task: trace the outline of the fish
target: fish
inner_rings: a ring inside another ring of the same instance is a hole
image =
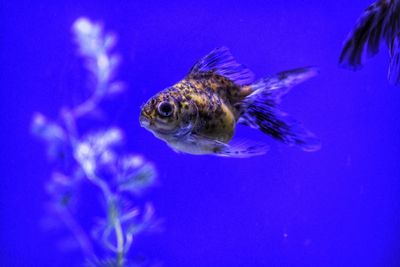
[[[261,155],[268,151],[268,146],[263,143],[248,140],[231,142],[238,124],[243,124],[252,128],[257,129],[290,146],[297,146],[306,151],[317,151],[320,146],[320,141],[315,136],[287,114],[279,110],[279,104],[282,97],[287,94],[292,87],[318,74],[318,69],[314,67],[300,68],[282,72],[255,81],[255,77],[252,71],[236,61],[228,48],[221,47],[213,50],[194,65],[183,79],[175,84],[161,91],[152,97],[142,106],[139,119],[140,125],[168,144],[174,151],[184,153],[196,155],[210,155],[243,158]]]
[[[360,69],[365,63],[367,57],[371,57],[377,54],[382,43],[386,44],[389,50],[390,58],[389,69],[387,77],[391,84],[400,85],[400,0],[379,0],[368,6],[358,20],[353,30],[348,35],[344,43],[339,59],[339,63],[341,66],[356,70]]]

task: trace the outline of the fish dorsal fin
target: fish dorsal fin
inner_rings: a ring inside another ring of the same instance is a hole
[[[215,49],[196,63],[191,69],[188,75],[190,77],[195,77],[203,73],[208,72],[212,72],[227,78],[233,82],[238,85],[246,85],[251,84],[254,80],[254,75],[248,68],[243,65],[238,63],[234,58],[228,48],[224,47],[220,47]]]

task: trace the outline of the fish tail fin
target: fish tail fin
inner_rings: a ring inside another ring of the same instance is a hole
[[[280,110],[278,106],[282,96],[288,93],[290,88],[314,76],[318,73],[318,69],[311,67],[306,67],[282,72],[267,78],[262,79],[251,85],[251,93],[241,102],[242,114],[240,122],[253,128],[259,129],[265,133],[291,146],[295,145],[306,151],[317,151],[320,147],[320,142],[313,134],[305,129],[299,123],[292,119],[285,113]]]

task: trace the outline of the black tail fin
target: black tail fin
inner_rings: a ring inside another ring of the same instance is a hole
[[[291,87],[316,75],[318,71],[314,68],[301,68],[280,73],[268,78],[262,79],[251,85],[253,92],[245,98],[242,104],[243,114],[241,118],[241,122],[251,127],[256,128],[289,145],[296,145],[306,151],[314,151],[320,149],[320,142],[314,135],[305,129],[298,123],[292,119],[285,113],[279,110],[278,106],[281,97],[287,93]]]

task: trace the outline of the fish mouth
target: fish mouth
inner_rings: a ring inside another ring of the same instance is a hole
[[[148,128],[146,127],[150,126],[150,122],[148,120],[140,118],[140,123],[141,127]]]
[[[160,128],[162,127],[157,127],[155,121],[145,115],[141,115],[139,120],[141,127],[142,127],[154,133],[165,135],[171,134],[171,131],[166,129]]]
[[[139,119],[139,120],[141,127],[146,128],[148,128],[152,125],[151,118],[150,118],[143,113],[142,113]]]

